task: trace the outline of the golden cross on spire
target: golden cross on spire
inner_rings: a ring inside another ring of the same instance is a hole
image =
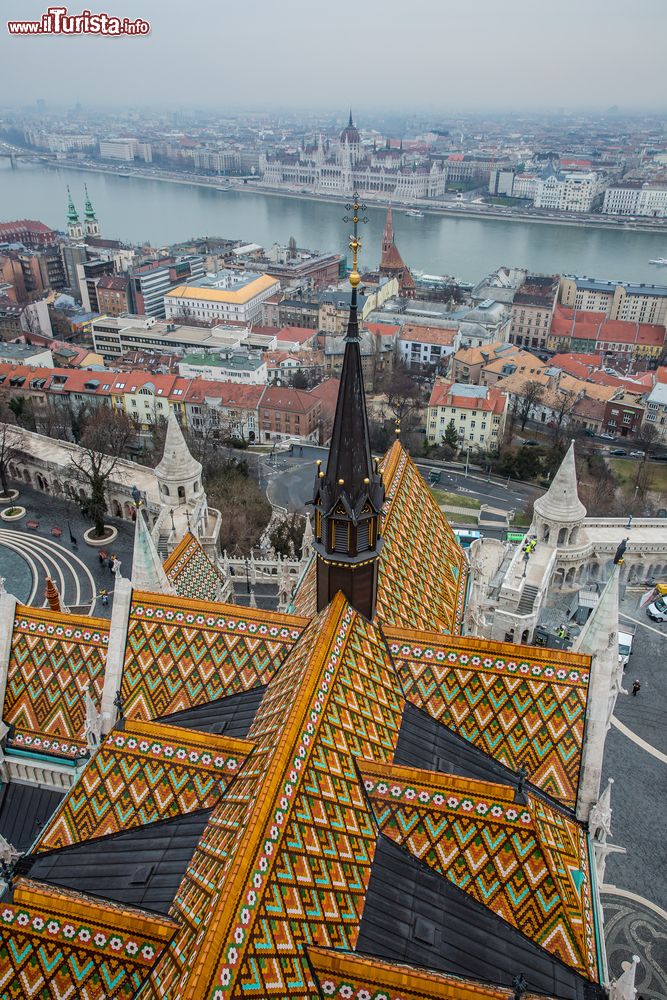
[[[360,216],[360,212],[365,212],[366,206],[359,202],[359,196],[356,191],[353,195],[354,202],[346,204],[347,211],[353,213],[351,216],[347,215],[342,220],[347,223],[353,222],[353,232],[349,240],[349,247],[352,252],[353,257],[352,266],[352,271],[349,276],[350,283],[354,289],[359,285],[361,279],[358,270],[358,254],[362,246],[361,240],[358,234],[358,223],[366,224],[368,220],[366,216]]]

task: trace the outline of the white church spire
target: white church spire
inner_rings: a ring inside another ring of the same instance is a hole
[[[142,509],[138,507],[136,511],[135,534],[131,577],[131,581],[134,588],[155,593],[174,594],[175,590],[167,577],[146,523]]]

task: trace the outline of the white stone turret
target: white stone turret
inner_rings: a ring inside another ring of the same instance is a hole
[[[617,692],[614,680],[618,664],[619,578],[619,565],[614,565],[612,574],[603,591],[598,602],[574,644],[573,651],[592,656],[588,693],[580,777],[576,813],[580,820],[587,821],[592,807],[599,800],[603,756],[606,733],[609,727]]]
[[[633,955],[631,963],[623,963],[624,970],[620,977],[612,983],[609,992],[610,1000],[634,1000],[637,990],[635,986],[636,970],[640,960],[639,956]]]
[[[546,493],[535,501],[534,506],[533,528],[539,541],[543,541],[551,545],[561,547],[579,543],[580,529],[587,512],[578,496],[574,444],[573,440]]]
[[[131,579],[134,588],[141,590],[165,594],[176,594],[163,568],[161,560],[146,524],[142,510],[138,508],[136,512],[135,532]]]
[[[163,457],[154,472],[158,481],[161,499],[164,504],[174,507],[194,502],[203,496],[202,473],[202,466],[190,453],[173,410],[170,410],[167,426]]]

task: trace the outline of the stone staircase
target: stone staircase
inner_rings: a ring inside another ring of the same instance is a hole
[[[531,614],[534,608],[535,599],[538,593],[538,589],[536,586],[525,584],[517,608],[517,613],[521,615]]]

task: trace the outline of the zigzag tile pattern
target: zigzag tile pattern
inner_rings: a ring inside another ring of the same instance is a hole
[[[376,833],[355,766],[355,760],[392,761],[401,718],[402,702],[397,680],[381,637],[374,628],[353,612],[340,596],[315,620],[268,689],[249,735],[257,747],[211,820],[175,902],[174,915],[190,924],[190,940],[205,923],[215,923],[223,949],[203,960],[194,980],[185,941],[179,935],[140,997],[196,995],[216,997],[313,997],[315,988],[303,947],[311,943],[350,949],[356,942],[376,841]],[[175,975],[178,962],[182,968],[179,980]]]
[[[553,955],[588,978],[596,980],[598,974],[590,890],[590,874],[586,839],[575,821],[539,800],[528,799],[528,805],[516,805],[514,788],[408,768],[363,766],[364,785],[382,832]]]
[[[111,732],[57,810],[40,838],[36,851],[53,850],[191,812],[198,809],[213,807],[252,749],[252,743],[155,723],[128,722],[123,730]]]
[[[309,962],[317,980],[321,997],[335,997],[341,1000],[512,1000],[513,991],[500,987],[494,987],[452,976],[448,976],[401,964],[394,964],[365,956],[310,947],[308,951]],[[545,1000],[535,994],[525,993],[526,1000]]]
[[[295,613],[304,616],[311,617],[317,613],[317,565],[315,556],[313,556],[310,561],[299,583],[293,599]]]
[[[4,722],[14,727],[8,744],[17,748],[69,758],[83,757],[89,752],[84,734],[85,714],[85,691],[89,687],[94,702],[100,707],[110,623],[105,620],[18,605],[13,628],[3,715]]]
[[[451,637],[444,639],[441,635],[386,628],[386,637],[407,698],[456,733],[513,770],[525,767],[531,782],[553,798],[571,807],[576,803],[583,742],[589,677],[590,657],[570,652],[500,643],[469,637]]]
[[[147,721],[250,689],[268,683],[301,635],[307,623],[305,619],[253,609],[242,609],[232,605],[207,603],[185,598],[134,592],[131,605],[121,690],[125,714],[129,718]]]
[[[210,602],[218,600],[223,578],[216,567],[206,554],[198,540],[189,531],[165,561],[163,565],[166,574],[179,596],[192,598]]]
[[[0,996],[5,1000],[117,1000],[131,1000],[173,934],[174,926],[170,920],[127,907],[108,903],[24,879],[18,879],[14,884],[12,899],[0,906]]]
[[[384,543],[380,558],[377,606],[377,616],[388,625],[404,628],[427,629],[444,633],[459,633],[462,618],[467,578],[467,562],[450,526],[411,459],[397,441],[387,454],[381,467],[385,477],[386,495],[382,532]]]

